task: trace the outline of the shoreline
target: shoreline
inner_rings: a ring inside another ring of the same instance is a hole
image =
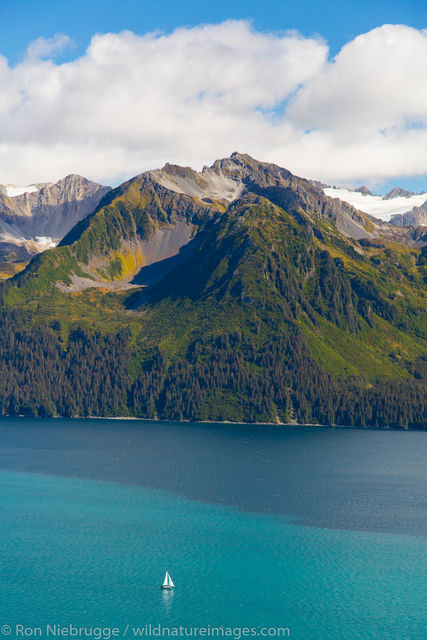
[[[240,426],[275,427],[279,428],[284,427],[295,427],[299,428],[310,427],[336,429],[379,430],[390,431],[394,430],[403,431],[422,431],[427,430],[427,425],[422,428],[415,428],[396,426],[384,426],[380,427],[351,425],[311,423],[305,423],[291,422],[287,423],[281,422],[248,422],[208,420],[193,421],[191,420],[173,420],[154,418],[146,418],[117,416],[90,416],[89,419],[124,420],[133,420],[172,423],[195,424],[232,425]]]
[[[0,416],[0,421],[4,418],[50,419],[53,420],[61,419],[66,420],[99,420],[134,421],[168,423],[189,424],[199,424],[247,426],[259,427],[292,428],[299,428],[312,427],[324,429],[347,429],[377,431],[427,431],[427,424],[420,427],[386,426],[375,427],[371,426],[345,425],[339,424],[302,423],[292,422],[288,423],[278,422],[248,422],[209,420],[176,420],[127,416],[30,416],[29,415],[4,415]]]

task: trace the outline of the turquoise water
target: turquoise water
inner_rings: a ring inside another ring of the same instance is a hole
[[[287,516],[249,513],[230,507],[187,499],[170,491],[85,479],[11,471],[0,471],[1,524],[0,529],[0,624],[42,627],[47,624],[118,627],[122,637],[127,625],[161,624],[166,626],[289,627],[291,638],[303,640],[349,639],[412,640],[425,639],[425,580],[426,538],[416,536],[298,526]],[[167,568],[178,587],[168,594],[158,589]]]

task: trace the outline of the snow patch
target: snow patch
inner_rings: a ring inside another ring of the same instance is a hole
[[[60,239],[52,239],[51,237],[43,236],[37,236],[34,238],[27,238],[12,229],[11,230],[3,228],[2,230],[0,227],[0,242],[13,244],[19,246],[24,246],[29,250],[33,252],[39,253],[51,248],[56,247]]]
[[[403,214],[411,211],[414,206],[419,207],[427,201],[427,194],[416,195],[409,197],[398,197],[388,200],[384,200],[382,196],[366,195],[343,188],[324,188],[323,190],[326,195],[333,198],[337,198],[352,205],[359,210],[387,222],[390,221],[392,215],[397,214]]]
[[[51,237],[43,236],[36,236],[35,240],[35,244],[37,244],[40,248],[40,250],[44,250],[50,248],[56,247],[57,243]]]
[[[39,191],[39,188],[34,185],[30,185],[25,187],[16,187],[12,185],[5,185],[7,195],[12,198],[17,196],[22,195],[25,193],[31,193]]]

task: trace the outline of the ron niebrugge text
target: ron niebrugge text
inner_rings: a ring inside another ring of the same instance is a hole
[[[56,624],[47,624],[43,626],[28,626],[21,624],[9,625],[4,623],[0,629],[1,635],[11,638],[72,638],[76,639],[87,638],[94,640],[109,640],[113,638],[175,637],[214,638],[230,638],[237,640],[248,637],[285,638],[290,636],[290,631],[288,627],[228,627],[220,625],[194,626],[180,626],[169,627],[158,624],[147,624],[139,626],[132,626],[128,624],[121,626],[82,626],[71,624],[64,625]]]

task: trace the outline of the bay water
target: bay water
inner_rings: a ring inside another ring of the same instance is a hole
[[[123,420],[2,419],[0,423],[0,637],[87,637],[86,633],[123,637],[167,637],[175,635],[199,637],[289,637],[302,640],[421,639],[426,638],[426,588],[427,534],[425,500],[427,469],[425,433],[326,428],[169,423]],[[159,588],[168,569],[177,587],[168,593]]]

